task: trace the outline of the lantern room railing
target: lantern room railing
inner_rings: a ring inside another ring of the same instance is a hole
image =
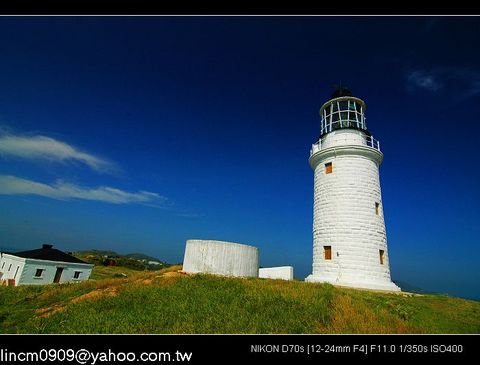
[[[380,141],[371,136],[366,135],[362,136],[364,143],[359,144],[358,142],[353,142],[352,139],[347,137],[343,138],[335,138],[335,145],[327,145],[322,148],[322,144],[321,139],[316,143],[312,144],[312,147],[310,151],[310,156],[319,151],[326,148],[332,147],[336,147],[344,145],[355,145],[366,146],[374,149],[380,152]]]

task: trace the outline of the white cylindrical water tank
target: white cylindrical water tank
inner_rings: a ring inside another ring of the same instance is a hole
[[[259,259],[258,247],[229,242],[213,240],[187,240],[183,265],[183,271],[189,273],[207,273],[227,276],[246,277],[258,277]]]

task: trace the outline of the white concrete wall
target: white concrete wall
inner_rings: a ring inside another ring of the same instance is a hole
[[[249,277],[258,277],[258,273],[259,257],[258,248],[251,246],[229,242],[210,240],[187,240],[183,265],[183,271],[189,273],[208,273],[228,276]]]
[[[26,259],[26,264],[22,273],[19,285],[32,285],[49,284],[53,282],[57,268],[60,267],[64,268],[60,279],[60,283],[73,282],[88,280],[94,265],[88,264],[72,263],[58,262],[43,260]],[[35,277],[36,269],[44,269],[44,270],[40,278]],[[78,279],[74,279],[74,275],[75,271],[81,271],[80,275]]]
[[[293,267],[291,266],[285,266],[281,267],[275,267],[263,268],[259,268],[259,278],[279,279],[288,280],[293,280]]]
[[[353,287],[387,290],[400,290],[391,281],[382,201],[379,177],[378,157],[372,151],[372,158],[365,151],[367,147],[354,143],[350,144],[348,140],[356,141],[355,135],[362,133],[354,130],[343,130],[340,138],[333,135],[328,148],[323,144],[321,149],[310,158],[315,160],[314,171],[314,211],[313,234],[314,247],[313,254],[313,272],[305,281],[324,282]],[[326,260],[324,256],[324,246],[332,246],[332,260]],[[333,172],[328,175],[325,171],[326,162],[332,162]],[[384,265],[380,263],[379,250],[385,250]],[[337,154],[331,151],[344,146],[350,147]],[[375,205],[376,201],[380,204],[379,215],[376,214]]]
[[[4,254],[0,262],[0,273],[3,272],[2,280],[13,278],[17,266],[20,266],[16,279],[16,285],[40,285],[53,283],[57,267],[61,267],[64,268],[60,279],[60,283],[85,281],[89,278],[94,265],[89,264],[73,263],[60,262],[22,258],[12,255]],[[42,276],[40,277],[35,277],[36,269],[43,269]],[[78,279],[73,278],[75,271],[81,271],[80,275]],[[11,271],[7,271],[10,265],[11,263],[12,265]],[[4,270],[1,269],[4,261],[5,263]]]
[[[366,146],[367,145],[364,133],[359,131],[353,131],[350,129],[340,129],[331,132],[327,134],[322,138],[321,145],[322,149],[337,146],[351,145],[355,145]]]
[[[2,254],[0,261],[0,280],[15,279],[16,283],[17,284],[23,270],[25,262],[24,259],[6,254]]]

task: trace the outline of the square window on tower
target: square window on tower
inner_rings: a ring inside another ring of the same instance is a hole
[[[325,173],[328,174],[332,173],[333,169],[332,163],[330,161],[329,163],[325,163]]]
[[[332,258],[331,250],[331,246],[324,246],[324,259],[327,260],[331,260]]]
[[[380,262],[381,265],[384,265],[385,255],[385,251],[383,250],[379,250],[379,254]]]

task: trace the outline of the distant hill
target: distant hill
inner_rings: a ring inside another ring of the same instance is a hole
[[[128,257],[140,260],[149,261],[153,261],[162,263],[163,261],[157,258],[140,253],[130,253],[123,256]]]
[[[170,264],[153,257],[140,253],[135,253],[123,255],[113,251],[93,250],[76,251],[71,253],[72,255],[84,261],[101,266],[118,266],[140,271],[147,270],[159,270],[171,266]]]
[[[93,250],[89,250],[75,251],[72,253],[77,254],[84,256],[91,255],[104,255],[112,257],[119,257],[123,256],[114,251],[109,251],[99,250],[91,249]]]
[[[187,275],[179,272],[179,266],[152,272],[142,272],[115,267],[96,266],[93,274],[99,279],[75,284],[55,284],[40,286],[0,287],[0,333],[352,333],[480,333],[480,302],[439,295],[422,295],[383,293],[335,287],[331,285],[279,280],[228,278],[210,275]],[[120,276],[107,275],[117,272]]]

